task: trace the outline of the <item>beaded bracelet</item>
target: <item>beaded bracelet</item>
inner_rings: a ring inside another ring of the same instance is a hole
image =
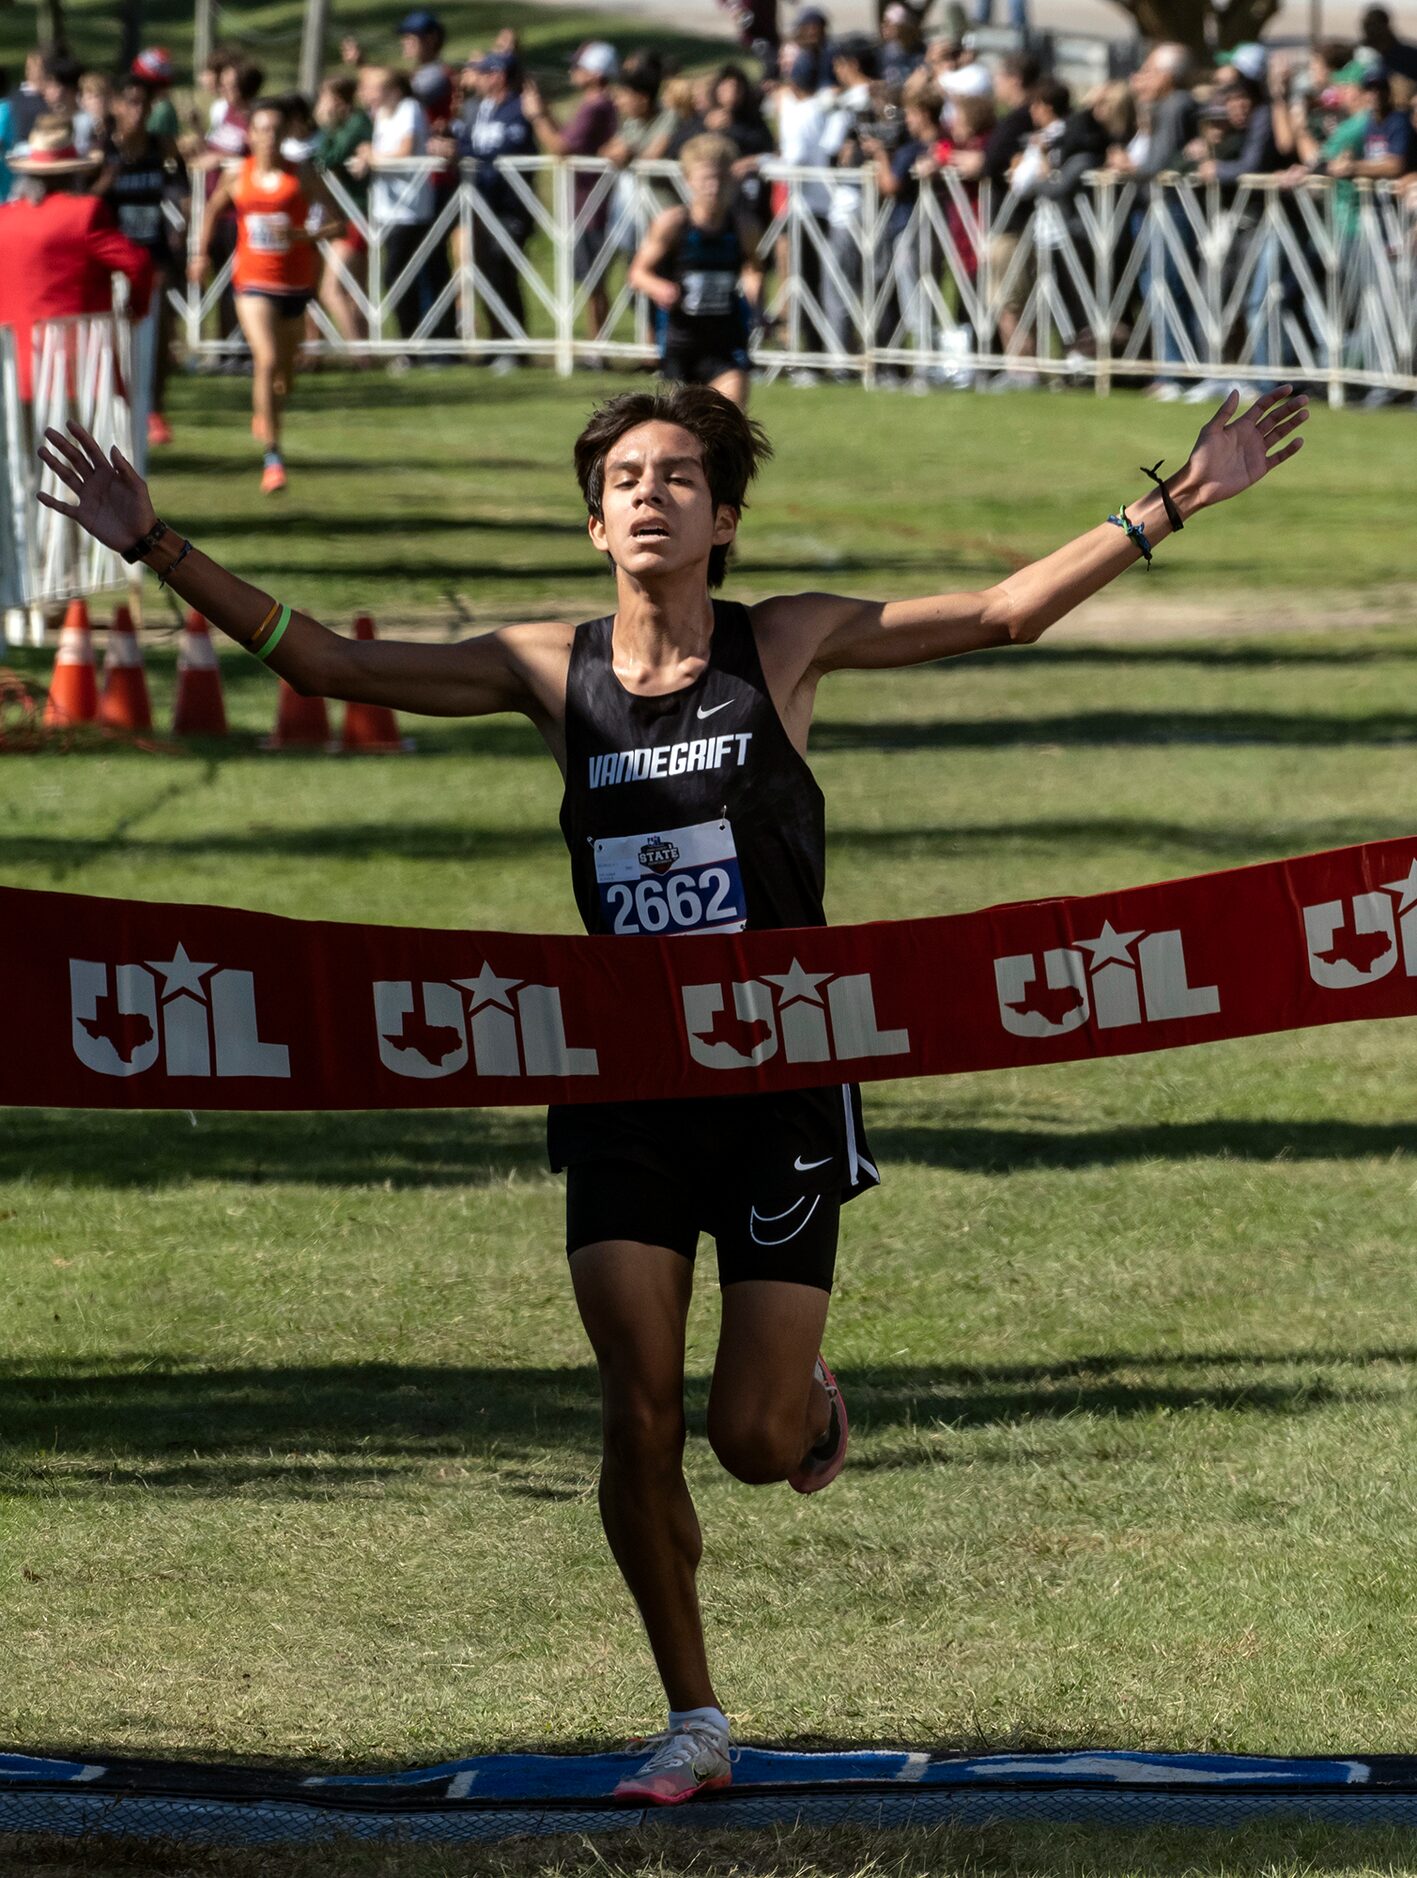
[[[1130,542],[1138,548],[1143,557],[1149,571],[1152,560],[1153,550],[1143,527],[1130,519],[1126,513],[1125,505],[1121,505],[1119,513],[1108,515],[1107,521],[1123,530]]]

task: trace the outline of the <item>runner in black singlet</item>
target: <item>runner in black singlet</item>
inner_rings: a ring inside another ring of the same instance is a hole
[[[148,251],[154,265],[154,286],[148,318],[152,325],[153,367],[148,420],[148,444],[161,445],[172,441],[165,413],[165,400],[176,314],[168,290],[180,276],[177,258],[182,244],[165,212],[170,203],[187,207],[190,190],[186,171],[172,142],[150,132],[147,125],[152,106],[152,88],[138,78],[122,81],[113,100],[114,136],[98,187],[112,201],[121,231]]]
[[[629,268],[628,283],[654,303],[663,377],[678,382],[710,385],[745,409],[748,400],[750,309],[744,291],[757,304],[763,279],[755,258],[759,231],[740,206],[732,170],[739,153],[726,137],[706,133],[685,144],[680,160],[689,194],[689,203],[665,210],[651,225]]]
[[[77,500],[40,497],[112,548],[164,575],[175,592],[303,692],[446,716],[522,712],[539,730],[566,776],[562,816],[578,905],[592,933],[680,932],[822,924],[823,804],[804,757],[818,682],[836,670],[900,668],[970,651],[1028,643],[1205,508],[1242,492],[1298,450],[1307,401],[1280,387],[1239,417],[1233,394],[1205,427],[1179,474],[1043,559],[984,590],[881,603],[821,593],[779,596],[749,608],[713,601],[766,438],[714,390],[682,385],[620,396],[594,413],[575,449],[591,542],[615,567],[615,613],[575,629],[545,621],[503,628],[454,646],[345,639],[230,574],[158,521],[138,474],[79,427],[48,432],[42,459]],[[846,1452],[846,1413],[821,1351],[840,1202],[876,1179],[851,1088],[742,1099],[589,1105],[550,1114],[551,1155],[568,1169],[568,1243],[576,1301],[600,1367],[604,1445],[599,1498],[607,1538],[641,1613],[670,1706],[669,1728],[620,1795],[670,1804],[730,1782],[729,1733],[709,1673],[695,1584],[702,1540],[682,1469],[685,1329],[697,1239],[704,1228],[718,1239],[723,1312],[708,1411],[708,1437],[720,1462],[740,1480],[816,1490],[835,1477]],[[817,977],[795,958],[777,980],[779,1017],[824,1040]],[[735,1064],[755,1047],[751,1004],[718,1032],[696,1025],[694,1035]]]
[[[748,608],[716,600],[708,661],[695,681],[666,695],[643,697],[627,691],[613,669],[613,615],[577,629],[565,691],[565,792],[561,816],[580,914],[589,933],[681,933],[823,926],[825,809],[819,786],[783,726],[765,681]],[[548,1138],[554,1168],[568,1168],[568,1250],[625,1235],[627,1196],[633,1194],[635,1236],[693,1256],[701,1230],[716,1238],[721,1283],[769,1278],[830,1288],[840,1204],[879,1180],[862,1131],[858,1091],[848,1085],[776,1095],[553,1107]],[[823,994],[809,982],[805,998],[820,1005]]]

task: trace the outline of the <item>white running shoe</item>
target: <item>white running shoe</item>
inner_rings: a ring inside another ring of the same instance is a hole
[[[641,1745],[655,1749],[644,1765],[616,1786],[612,1798],[643,1800],[659,1805],[680,1805],[701,1793],[726,1788],[731,1784],[731,1748],[728,1734],[711,1724],[695,1720],[676,1730],[645,1738]]]

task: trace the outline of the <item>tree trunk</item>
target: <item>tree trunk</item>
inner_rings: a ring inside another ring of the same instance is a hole
[[[143,20],[143,0],[123,0],[120,12],[121,30],[120,69],[126,72],[142,48]]]
[[[66,28],[62,0],[37,0],[36,17],[37,43],[42,46],[49,44],[67,45]]]
[[[317,92],[324,67],[325,43],[327,37],[330,13],[330,0],[306,0],[306,4],[299,67],[299,83],[301,91],[313,102]]]

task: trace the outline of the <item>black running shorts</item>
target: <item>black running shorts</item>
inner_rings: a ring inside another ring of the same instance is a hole
[[[567,1169],[567,1251],[610,1240],[663,1245],[692,1260],[701,1232],[716,1239],[721,1285],[757,1278],[804,1284],[831,1291],[841,1204],[879,1179],[861,1132],[857,1091],[839,1086],[749,1097],[557,1106],[547,1118],[552,1167]]]
[[[742,1189],[713,1192],[694,1190],[636,1163],[603,1161],[571,1167],[567,1183],[567,1256],[586,1246],[613,1240],[666,1247],[693,1262],[701,1231],[715,1238],[720,1286],[751,1279],[797,1283],[831,1292],[837,1245],[841,1202],[836,1193],[754,1195]]]
[[[698,351],[691,348],[671,345],[665,349],[661,359],[661,376],[673,382],[697,385],[710,385],[719,378],[736,371],[751,371],[751,362],[746,346],[733,346],[720,351]]]

